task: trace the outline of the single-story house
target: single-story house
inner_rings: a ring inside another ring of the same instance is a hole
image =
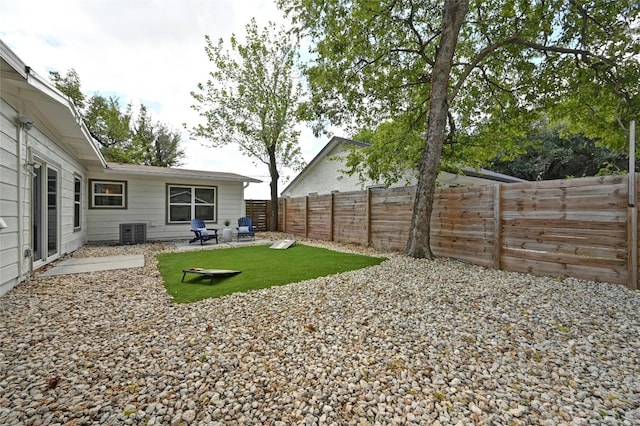
[[[294,178],[282,192],[280,196],[293,198],[311,195],[321,195],[333,192],[345,192],[362,190],[368,187],[382,186],[379,182],[368,181],[362,183],[356,175],[349,175],[343,172],[346,167],[346,157],[353,148],[366,148],[369,144],[341,137],[333,136],[330,140],[302,171]],[[475,186],[493,184],[500,182],[507,183],[522,182],[522,179],[483,169],[462,168],[463,174],[457,174],[446,172],[440,172],[437,179],[440,187]],[[408,175],[395,186],[413,185],[417,183],[415,177]]]
[[[47,81],[28,67],[0,39],[0,296],[28,277],[31,272],[80,247],[88,242],[109,241],[132,243],[154,240],[191,238],[189,219],[196,217],[204,219],[208,226],[216,227],[226,219],[234,220],[245,215],[244,189],[248,184],[259,180],[237,174],[110,163],[106,162],[71,101]]]

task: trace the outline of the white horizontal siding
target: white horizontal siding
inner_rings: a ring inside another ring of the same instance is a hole
[[[299,197],[308,195],[311,193],[324,194],[328,194],[334,191],[346,192],[363,189],[373,184],[369,182],[361,184],[357,175],[348,175],[342,172],[345,168],[347,151],[338,145],[331,152],[327,153],[326,157],[321,159],[309,169],[305,170],[305,175],[300,179],[292,184],[282,196]]]
[[[58,207],[57,230],[58,250],[60,254],[72,252],[87,242],[86,231],[74,232],[73,225],[74,191],[73,178],[74,174],[81,175],[86,182],[86,171],[84,166],[64,149],[64,141],[57,143],[38,129],[37,126],[23,133],[22,142],[17,141],[21,131],[17,123],[20,114],[3,99],[1,103],[0,124],[0,215],[7,224],[7,228],[0,230],[0,296],[25,279],[30,270],[32,259],[24,258],[20,269],[20,258],[31,245],[31,193],[32,177],[30,168],[24,166],[28,158],[37,158],[58,171]],[[20,237],[19,230],[22,226],[23,231]],[[84,213],[86,217],[86,203]]]
[[[5,221],[7,228],[0,230],[0,295],[4,294],[20,282],[24,277],[24,271],[20,274],[18,257],[22,251],[18,242],[19,238],[18,229],[19,220],[18,215],[18,191],[20,190],[18,182],[18,144],[17,140],[18,130],[15,122],[17,115],[16,111],[12,108],[2,99],[0,103],[0,217]]]
[[[222,228],[225,218],[237,224],[237,218],[243,216],[245,211],[243,186],[243,182],[235,182],[193,179],[176,177],[156,176],[143,176],[131,174],[91,170],[88,178],[95,180],[127,181],[127,209],[89,209],[87,214],[88,218],[87,228],[89,241],[119,241],[120,224],[129,223],[145,223],[147,227],[147,240],[157,240],[190,239],[191,235],[189,224],[167,224],[167,184],[191,186],[215,186],[217,190],[217,221],[213,223],[207,223],[209,227],[217,227]]]
[[[61,211],[62,241],[64,241],[64,245],[61,249],[61,253],[64,254],[72,252],[86,243],[87,241],[86,225],[81,224],[80,230],[74,229],[75,184],[75,176],[80,176],[83,184],[81,187],[81,217],[86,221],[87,200],[86,193],[86,178],[83,172],[78,169],[74,172],[65,170],[60,178],[61,180]]]

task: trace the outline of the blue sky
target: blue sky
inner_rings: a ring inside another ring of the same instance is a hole
[[[0,38],[34,71],[44,77],[52,70],[65,74],[71,67],[79,73],[83,93],[117,94],[124,106],[131,101],[137,108],[141,102],[151,109],[153,118],[181,131],[183,122],[192,125],[199,121],[197,114],[191,110],[192,100],[190,93],[198,83],[205,81],[211,68],[204,50],[206,33],[215,40],[221,38],[228,40],[232,33],[242,35],[247,22],[255,16],[259,24],[264,24],[269,20],[281,22],[283,17],[271,0],[0,0]],[[251,184],[245,191],[245,198],[269,199],[268,168],[240,155],[232,144],[223,148],[204,148],[200,142],[189,140],[185,134],[183,141],[187,155],[181,167],[187,168],[238,173],[264,180],[264,184]],[[305,159],[308,163],[327,142],[327,138],[315,139],[311,131],[303,125],[300,145]],[[295,176],[296,172],[285,170],[281,173],[280,190]]]

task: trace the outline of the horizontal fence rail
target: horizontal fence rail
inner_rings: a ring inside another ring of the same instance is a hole
[[[637,238],[638,218],[636,207],[629,204],[630,181],[639,179],[637,174],[632,176],[611,176],[458,188],[436,189],[431,223],[431,248],[435,256],[454,258],[482,266],[514,271],[622,284],[637,290],[638,261]],[[282,231],[307,238],[365,245],[387,250],[404,250],[408,239],[416,187],[398,188],[372,188],[362,191],[293,198],[280,198],[279,203],[279,227]]]

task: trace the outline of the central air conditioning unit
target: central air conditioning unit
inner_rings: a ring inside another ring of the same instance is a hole
[[[129,223],[125,224],[120,224],[120,238],[119,240],[120,244],[137,244],[146,243],[147,239],[146,230],[146,223]]]

